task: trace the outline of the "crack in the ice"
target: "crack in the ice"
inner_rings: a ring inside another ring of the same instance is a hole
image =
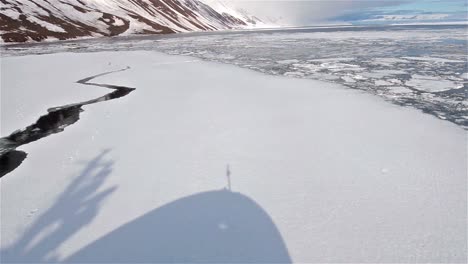
[[[0,177],[1,177],[12,171],[21,164],[22,160],[26,159],[26,155],[10,155],[15,152],[15,149],[23,145],[33,142],[50,135],[62,132],[67,127],[77,122],[80,117],[80,113],[84,111],[82,108],[84,106],[119,98],[127,95],[135,89],[130,87],[88,82],[96,78],[113,73],[124,71],[131,68],[127,67],[120,70],[106,72],[79,80],[76,82],[84,85],[99,86],[115,90],[97,98],[77,103],[51,108],[48,109],[48,114],[42,116],[33,124],[23,129],[17,130],[8,136],[0,138]],[[21,156],[21,162],[16,158]]]

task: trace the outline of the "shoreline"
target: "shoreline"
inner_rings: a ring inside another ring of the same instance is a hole
[[[468,27],[468,21],[465,23],[437,23],[433,24],[429,23],[401,24],[378,24],[330,25],[291,26],[265,27],[251,28],[225,29],[208,31],[177,32],[162,34],[142,34],[106,36],[100,36],[98,37],[90,36],[61,40],[46,39],[41,41],[15,42],[0,42],[0,48],[16,46],[29,46],[53,44],[66,43],[106,40],[110,39],[125,40],[138,40],[151,38],[155,39],[160,38],[172,38],[198,36],[221,35],[227,35],[243,33],[273,33],[289,31],[299,31],[304,30],[309,31],[314,29],[318,32],[327,32],[327,30],[340,29],[343,31],[353,31],[357,29],[378,29],[387,27],[397,29],[402,27],[411,28],[442,27],[458,27],[463,26]]]

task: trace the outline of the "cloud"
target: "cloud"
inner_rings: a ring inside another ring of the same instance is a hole
[[[270,17],[275,19],[280,17],[282,23],[292,25],[304,25],[323,22],[335,17],[343,15],[354,10],[363,10],[371,8],[400,5],[412,0],[227,0],[231,5],[242,8],[263,19]]]
[[[384,23],[388,22],[392,23],[397,22],[456,22],[468,20],[468,15],[466,11],[465,0],[415,0],[413,1],[409,1],[403,4],[387,8],[370,8],[366,10],[352,10],[332,19],[334,20],[355,23]]]
[[[401,12],[420,14],[426,11],[430,11],[434,13],[451,13],[456,14],[459,18],[461,12],[466,13],[466,0],[210,0],[226,2],[238,8],[242,8],[254,15],[262,19],[268,21],[270,17],[274,20],[281,18],[280,23],[286,25],[307,25],[333,21],[355,21],[369,19],[375,19],[374,15],[393,14],[403,13]]]

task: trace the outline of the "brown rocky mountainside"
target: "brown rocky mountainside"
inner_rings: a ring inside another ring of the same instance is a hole
[[[205,31],[249,27],[259,21],[254,18],[239,14],[235,10],[218,12],[208,5],[196,0],[0,0],[0,34],[3,42],[15,42],[38,41],[46,39],[55,39],[62,40],[80,37],[91,37],[142,34],[162,34],[193,31]]]

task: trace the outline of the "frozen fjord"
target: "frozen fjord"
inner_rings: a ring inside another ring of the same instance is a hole
[[[27,54],[38,54],[62,51],[79,52],[114,50],[151,50],[162,51],[169,54],[194,56],[206,60],[233,64],[268,74],[313,79],[342,84],[346,87],[374,94],[397,105],[417,108],[424,112],[468,128],[468,74],[467,39],[468,25],[442,25],[348,26],[310,27],[283,29],[205,33],[106,39],[73,42],[0,47],[3,56]]]
[[[95,241],[154,209],[189,195],[221,189],[226,186],[226,165],[230,166],[233,191],[251,198],[269,215],[279,231],[293,262],[374,261],[456,262],[466,260],[466,132],[460,127],[414,110],[391,105],[371,96],[324,82],[268,76],[230,66],[198,61],[192,58],[163,55],[155,52],[120,52],[70,54],[72,53],[2,58],[2,136],[30,124],[49,107],[101,95],[107,91],[73,84],[76,80],[102,72],[131,67],[128,71],[97,78],[99,82],[138,88],[134,93],[118,100],[86,107],[80,121],[63,132],[22,147],[29,155],[24,164],[1,180],[2,248],[6,260],[54,261],[70,259],[80,261],[81,250]],[[236,225],[223,218],[212,226],[213,233],[237,232]],[[208,247],[219,242],[214,237],[206,242]],[[52,81],[42,78],[51,74],[58,79]],[[223,206],[235,211],[237,207],[229,203]],[[154,235],[153,240],[171,239]],[[232,200],[220,198],[219,203]]]

